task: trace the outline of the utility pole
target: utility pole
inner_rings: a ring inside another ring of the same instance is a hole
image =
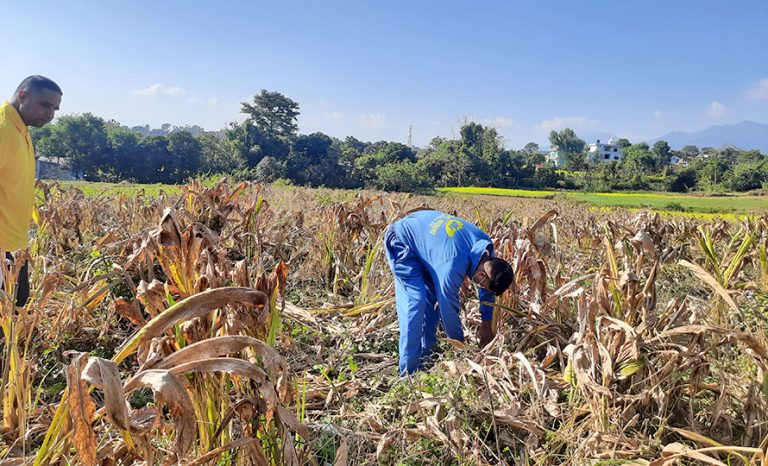
[[[411,148],[413,147],[412,140],[412,135],[413,125],[409,125],[408,143],[408,147]]]

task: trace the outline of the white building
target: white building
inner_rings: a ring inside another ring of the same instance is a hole
[[[688,165],[688,161],[686,158],[678,156],[679,155],[672,155],[670,158],[669,164],[672,165],[677,165],[686,166]]]
[[[614,162],[612,161],[620,162],[622,159],[622,150],[615,142],[613,138],[611,138],[608,143],[601,143],[599,139],[593,144],[589,144],[587,159],[588,161],[593,163],[604,162]]]
[[[40,156],[35,160],[35,178],[45,180],[75,180],[82,179],[82,174],[77,174],[70,168],[66,162],[60,162],[57,158]]]
[[[551,164],[557,168],[562,168],[565,164],[566,159],[565,156],[565,152],[559,150],[554,146],[552,146],[552,150],[545,155],[545,161]]]

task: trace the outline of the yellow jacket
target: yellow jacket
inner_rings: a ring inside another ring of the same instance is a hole
[[[4,102],[0,107],[0,249],[10,251],[27,248],[29,227],[34,202],[35,168],[34,150],[28,129],[16,109],[8,102]]]

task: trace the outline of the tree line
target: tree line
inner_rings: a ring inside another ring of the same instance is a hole
[[[435,137],[425,148],[417,149],[392,141],[364,142],[350,136],[342,140],[319,132],[306,135],[298,133],[299,104],[280,93],[263,90],[251,100],[241,104],[241,111],[247,118],[241,123],[230,123],[223,131],[210,132],[198,127],[175,127],[168,124],[159,129],[142,126],[130,128],[88,113],[60,117],[56,123],[31,131],[37,155],[64,159],[74,172],[86,179],[96,181],[175,184],[206,174],[226,174],[238,179],[248,179],[263,182],[282,182],[316,187],[373,189],[420,192],[447,186],[481,186],[511,188],[587,189],[598,191],[631,189],[685,192],[691,190],[723,190],[742,191],[768,188],[768,157],[758,151],[743,151],[732,148],[698,148],[691,145],[674,152],[664,140],[651,145],[620,139],[617,143],[624,153],[621,162],[590,162],[586,143],[570,128],[550,133],[549,141],[553,148],[565,152],[565,168],[551,166],[537,144],[529,143],[519,150],[505,148],[502,138],[495,129],[472,121],[462,125],[458,139]],[[673,157],[688,161],[686,165],[670,165]]]

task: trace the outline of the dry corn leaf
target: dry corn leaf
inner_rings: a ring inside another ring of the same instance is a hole
[[[403,415],[412,414],[424,409],[430,409],[448,404],[451,400],[445,397],[429,397],[423,399],[412,402],[403,407],[402,410]]]
[[[104,392],[104,403],[108,419],[121,430],[127,430],[129,426],[128,417],[128,411],[126,407],[124,394],[122,388],[122,384],[117,366],[114,362],[98,357],[90,357],[82,373],[81,377]]]
[[[740,310],[733,299],[724,287],[718,283],[716,279],[699,265],[680,259],[679,264],[688,268],[700,279],[709,286],[737,313],[741,314]]]
[[[138,327],[143,327],[146,323],[146,321],[142,315],[138,306],[134,303],[130,303],[126,300],[121,298],[112,302],[110,306],[112,311],[125,318]]]
[[[348,462],[348,446],[346,438],[342,436],[340,439],[340,443],[335,455],[334,466],[347,466]]]
[[[188,320],[206,314],[215,309],[223,308],[228,305],[265,306],[268,302],[268,298],[264,293],[250,288],[218,288],[194,295],[175,304],[150,321],[133,336],[113,358],[118,364],[134,351],[139,344],[160,336],[170,327],[179,322]]]
[[[67,401],[70,411],[70,415],[74,425],[74,444],[81,461],[86,466],[96,465],[97,453],[97,441],[96,436],[91,426],[92,419],[95,412],[95,406],[81,377],[83,368],[88,360],[88,355],[84,353],[76,353],[67,368],[66,373],[69,392]]]
[[[249,336],[237,335],[229,335],[206,339],[185,347],[178,351],[171,354],[156,364],[153,368],[164,369],[177,366],[195,360],[214,358],[240,352],[247,348],[252,348],[257,356],[261,358],[266,369],[270,371],[277,371],[282,372],[287,370],[288,366],[283,357],[278,354],[274,349],[262,341]]]
[[[282,406],[278,405],[277,408],[277,412],[280,420],[294,432],[306,439],[310,438],[309,437],[309,432],[306,426],[300,422],[297,418],[295,413]]]
[[[222,372],[234,374],[254,380],[257,384],[259,391],[264,398],[267,404],[267,421],[271,420],[273,414],[279,404],[279,400],[276,393],[273,385],[267,381],[267,377],[264,371],[251,363],[240,359],[230,358],[211,358],[207,359],[191,361],[168,369],[174,375],[186,374],[198,372],[204,372],[208,373],[217,372]]]
[[[226,444],[212,450],[196,459],[185,464],[185,466],[201,466],[215,459],[220,455],[225,452],[242,447],[254,442],[259,442],[258,439],[251,437],[243,437],[227,443]],[[262,452],[260,454],[261,461],[255,460],[256,466],[267,466],[267,461]]]
[[[173,448],[179,459],[184,458],[194,443],[196,436],[196,425],[192,401],[181,383],[169,370],[150,370],[141,373],[136,379],[136,384],[152,388],[157,402],[166,404],[170,410],[170,417],[175,430],[175,435]]]

